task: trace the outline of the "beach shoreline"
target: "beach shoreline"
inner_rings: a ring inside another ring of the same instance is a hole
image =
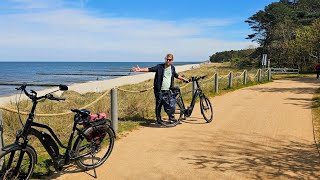
[[[154,73],[150,72],[148,73],[143,73],[135,75],[129,76],[125,76],[112,79],[96,81],[91,81],[83,83],[79,83],[73,84],[69,86],[69,90],[75,91],[82,94],[89,92],[101,92],[117,87],[124,86],[122,85],[136,84],[144,81],[149,80],[154,78]],[[16,96],[17,95],[12,95],[10,96],[0,97],[0,106],[3,106],[11,102],[15,102]],[[183,65],[175,66],[177,72],[181,72],[192,69],[192,67],[198,64],[186,64],[188,65]],[[38,94],[40,96],[46,94],[55,90],[57,90],[57,87],[53,87],[55,88],[51,88],[39,91]],[[20,99],[24,99],[27,97],[23,94]]]

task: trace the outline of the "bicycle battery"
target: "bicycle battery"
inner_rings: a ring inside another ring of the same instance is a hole
[[[36,135],[47,151],[48,153],[53,159],[58,157],[60,154],[59,155],[59,150],[58,146],[52,137],[48,134],[44,132],[39,132],[38,130],[39,133],[40,134]]]

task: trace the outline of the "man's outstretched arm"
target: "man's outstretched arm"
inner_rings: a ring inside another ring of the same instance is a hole
[[[157,70],[157,66],[156,66],[149,68],[140,68],[138,65],[137,67],[133,67],[132,70],[132,71],[137,72],[156,72]]]
[[[140,68],[138,65],[137,67],[133,67],[132,70],[132,71],[137,72],[149,72],[149,68]]]

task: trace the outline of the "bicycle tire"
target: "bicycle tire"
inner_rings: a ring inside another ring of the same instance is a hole
[[[182,118],[184,114],[183,115],[184,110],[182,105],[180,101],[177,101],[176,106],[176,108],[174,114],[174,119],[172,120],[166,119],[162,119],[161,121],[161,125],[165,126],[166,127],[174,127],[179,124],[181,123]]]
[[[92,139],[90,140],[82,136],[78,136],[74,146],[75,146],[75,153],[76,157],[80,157],[75,161],[78,167],[84,170],[90,170],[94,168],[96,168],[100,166],[105,162],[112,152],[115,140],[115,136],[114,132],[111,128],[110,126],[104,125],[106,126],[101,126],[97,127],[94,131],[100,130],[106,132],[105,136],[101,139]],[[101,141],[98,144],[97,141],[98,140],[99,140]],[[92,161],[97,160],[97,163]],[[84,151],[88,149],[88,152]],[[103,156],[100,159],[99,156]],[[107,150],[105,153],[103,151]],[[83,161],[88,160],[85,162]],[[96,159],[99,158],[98,160]]]
[[[21,179],[26,180],[30,179],[33,173],[35,167],[36,161],[36,157],[37,157],[36,153],[33,148],[32,148],[28,146],[24,149],[22,147],[16,146],[18,147],[10,149],[7,151],[1,151],[0,154],[0,161],[1,159],[0,168],[0,178],[3,179]],[[15,166],[21,157],[22,159],[20,167],[17,167],[19,166],[14,167],[14,164]],[[12,160],[9,164],[10,159],[11,155],[12,156]],[[18,168],[18,172],[15,172],[16,168]]]
[[[175,115],[174,114],[175,118],[175,119],[180,120],[178,121],[182,120],[184,113],[184,109],[182,104],[181,101],[178,100],[176,104]]]
[[[200,104],[201,114],[202,114],[204,118],[207,122],[208,123],[212,122],[213,118],[213,110],[212,105],[210,101],[207,97],[203,95],[204,96],[201,96],[200,100]],[[206,112],[207,113],[209,112],[208,116],[207,116]]]

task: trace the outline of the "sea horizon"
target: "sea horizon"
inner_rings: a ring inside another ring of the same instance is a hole
[[[27,83],[34,90],[38,91],[62,84],[70,85],[92,81],[112,79],[123,76],[129,76],[137,74],[136,72],[130,72],[131,68],[138,65],[140,68],[151,67],[162,62],[141,62],[137,61],[123,62],[78,62],[74,61],[70,62],[41,62],[37,61],[33,62],[22,61],[8,62],[0,61],[0,97],[10,96],[16,93],[15,87],[17,87],[23,83]],[[202,62],[180,62],[178,61],[173,63],[176,66],[190,64],[198,64]]]

